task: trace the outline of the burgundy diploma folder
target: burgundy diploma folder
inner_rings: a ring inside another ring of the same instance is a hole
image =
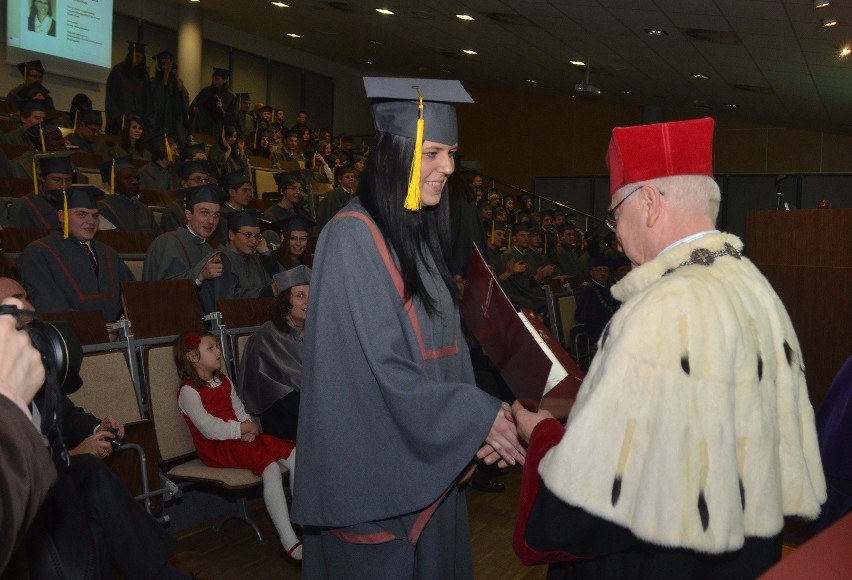
[[[502,289],[476,246],[474,246],[469,263],[465,289],[460,309],[464,322],[480,343],[518,400],[530,410],[546,409],[558,418],[566,418],[578,391],[584,375],[571,357],[553,337],[540,320],[530,312],[517,312]]]

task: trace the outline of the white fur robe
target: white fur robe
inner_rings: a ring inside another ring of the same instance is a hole
[[[663,275],[689,258],[694,248],[721,250],[726,243],[741,251],[742,242],[731,234],[713,233],[675,247],[634,270],[612,289],[613,295],[623,302],[601,339],[601,346],[571,412],[565,437],[542,460],[539,471],[547,488],[564,501],[631,530],[639,539],[662,546],[687,548],[711,554],[739,550],[746,537],[770,537],[781,531],[785,514],[816,518],[826,495],[812,408],[809,402],[799,344],[787,313],[769,283],[747,258],[719,256],[712,265],[688,265]]]

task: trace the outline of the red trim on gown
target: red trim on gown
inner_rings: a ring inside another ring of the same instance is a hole
[[[250,469],[258,478],[267,466],[279,459],[287,459],[295,447],[293,442],[280,439],[271,435],[262,434],[249,443],[240,439],[216,440],[206,438],[185,413],[184,418],[189,428],[195,447],[202,462],[211,467],[242,468]],[[224,421],[238,420],[231,402],[232,383],[227,376],[221,375],[222,384],[217,387],[199,386],[186,382],[181,386],[188,386],[195,389],[201,398],[202,405],[209,414]]]

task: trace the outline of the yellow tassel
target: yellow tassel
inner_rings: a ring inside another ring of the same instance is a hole
[[[122,114],[121,127],[122,131],[124,129],[125,125],[125,116],[126,115]]]
[[[421,175],[422,153],[424,129],[424,112],[423,97],[420,93],[418,116],[414,152],[410,174],[407,194],[404,204],[404,209],[412,211],[417,211],[421,209],[420,182]]]
[[[28,68],[26,64],[24,66],[23,75],[23,79],[25,86],[28,72]]]
[[[41,151],[42,153],[46,153],[46,146],[42,125],[40,122],[39,127],[39,131],[41,147]]]
[[[225,134],[225,130],[224,125],[221,130],[221,138],[223,146],[225,145],[226,141]]]
[[[64,216],[63,233],[64,239],[68,239],[69,235],[69,223],[68,204],[67,195],[64,189],[63,192],[63,206]]]
[[[79,110],[75,111],[74,118],[73,129],[75,133],[78,127],[78,122]]]
[[[34,157],[32,160],[32,171],[33,177],[34,191],[35,195],[39,195],[39,189],[37,175],[37,170],[36,161]]]
[[[114,195],[115,195],[115,161],[114,158],[111,165],[110,176],[110,193]]]
[[[507,247],[511,248],[512,244],[512,232],[511,227],[508,232],[508,236]]]
[[[173,162],[173,157],[171,148],[166,135],[164,135],[164,144],[166,151],[166,158],[169,162]]]

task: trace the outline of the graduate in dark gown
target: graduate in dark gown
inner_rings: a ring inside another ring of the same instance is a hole
[[[102,215],[121,231],[141,231],[149,233],[153,238],[161,233],[150,208],[139,199],[140,179],[139,171],[129,156],[125,156],[105,162],[100,167],[101,176],[104,183],[109,189],[110,195],[100,200],[99,204]]]
[[[163,51],[152,57],[156,63],[154,75],[150,80],[150,84],[154,114],[154,126],[160,131],[173,136],[182,147],[188,140],[187,132],[189,105],[188,94],[177,74],[177,66],[174,55],[169,51]]]
[[[242,390],[240,396],[248,412],[259,416],[264,432],[286,440],[297,441],[297,432],[302,372],[304,329],[308,302],[311,270],[305,266],[298,267],[275,275],[274,280],[279,292],[276,301],[271,310],[270,317],[248,340],[241,360],[238,384]]]
[[[180,193],[185,193],[189,188],[206,184],[210,178],[210,168],[208,162],[203,158],[181,162],[178,167],[178,174],[180,178]],[[159,225],[162,232],[170,232],[184,226],[186,222],[184,202],[183,196],[168,204],[163,212]]]
[[[38,188],[17,200],[9,206],[2,224],[5,227],[55,229],[59,227],[59,220],[56,207],[56,194],[64,189],[70,189],[72,183],[74,170],[71,162],[67,154],[41,154],[35,159],[39,173],[38,180]]]
[[[223,268],[222,276],[214,280],[217,299],[269,297],[273,295],[272,278],[268,272],[269,268],[278,268],[276,259],[260,233],[259,210],[253,209],[231,212],[225,239],[227,242],[219,246]]]
[[[513,423],[509,422],[500,401],[477,388],[458,316],[458,289],[449,270],[449,208],[444,185],[453,168],[457,135],[454,107],[446,101],[471,101],[458,81],[366,78],[367,97],[395,99],[375,102],[372,114],[378,131],[357,197],[324,228],[317,250],[305,336],[304,371],[301,395],[293,520],[305,525],[303,578],[472,578],[472,564],[464,494],[458,490],[474,456],[514,463],[524,461]],[[412,85],[417,84],[424,99],[444,100],[423,103],[424,129],[418,140],[418,92]],[[410,179],[412,195],[405,204]]]
[[[204,88],[195,96],[190,105],[190,132],[218,136],[223,125],[237,126],[237,97],[229,88],[230,69],[213,68],[211,85]]]
[[[13,101],[17,100],[19,91],[29,85],[37,83],[42,84],[45,70],[40,60],[32,60],[34,61],[23,62],[16,65],[21,74],[23,79],[22,83],[12,88],[7,95],[7,100]],[[45,94],[45,104],[48,110],[54,110],[55,106],[49,94]]]
[[[105,100],[106,122],[106,133],[113,135],[118,135],[122,128],[122,118],[129,115],[136,115],[142,118],[146,127],[153,131],[157,129],[154,124],[154,109],[149,78],[146,66],[145,44],[129,41],[128,53],[124,61],[113,67],[107,79]]]
[[[64,231],[54,230],[45,237],[29,244],[21,253],[20,262],[24,286],[33,304],[41,312],[61,312],[75,310],[100,310],[106,323],[116,322],[121,316],[122,309],[120,286],[122,282],[135,281],[135,277],[113,249],[94,239],[98,226],[99,208],[95,198],[101,192],[92,186],[73,188],[65,193],[67,200],[67,214],[61,211],[63,207],[62,195],[57,196],[57,211],[61,223],[66,225]]]

